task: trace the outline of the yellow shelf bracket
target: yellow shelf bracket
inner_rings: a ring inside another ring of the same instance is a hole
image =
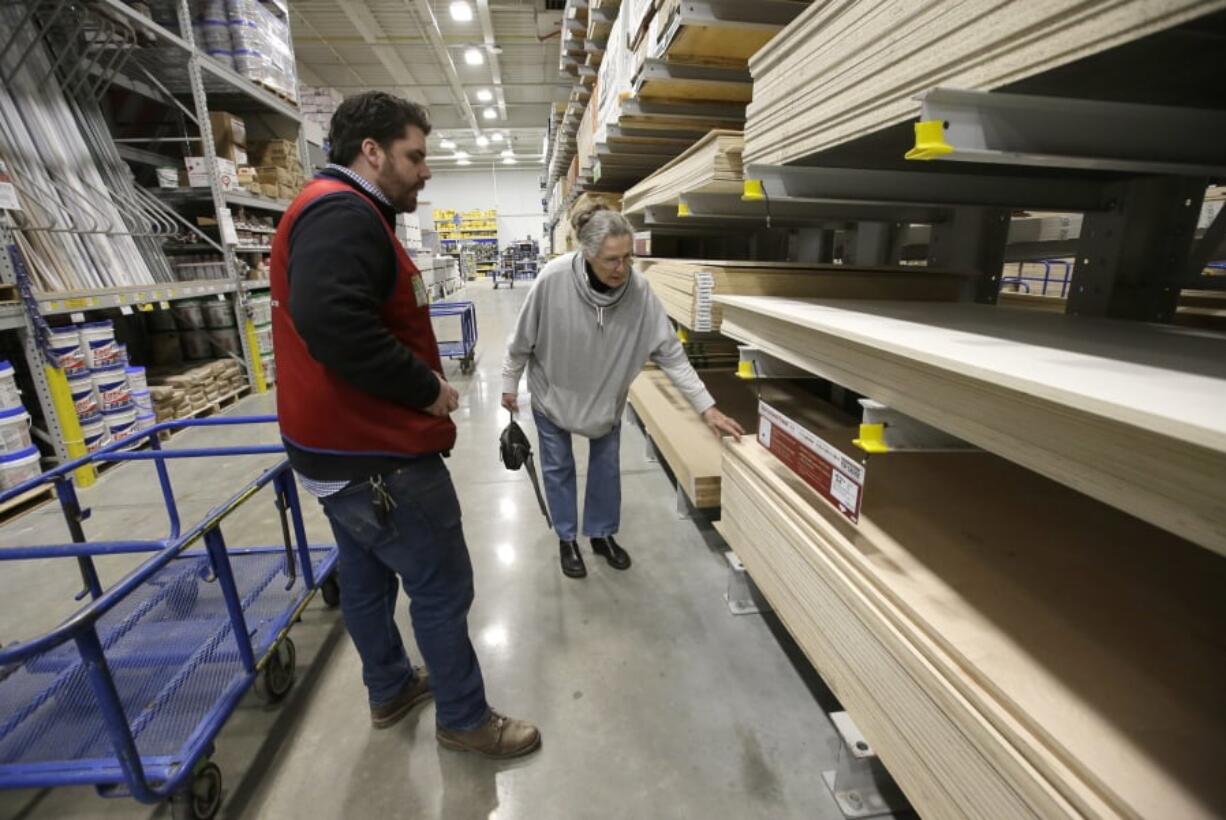
[[[764,186],[762,180],[748,179],[744,179],[743,186],[742,200],[750,202],[764,201],[766,197]]]
[[[678,204],[677,215],[679,217],[686,217],[693,216],[689,205],[683,201]]]
[[[861,424],[859,428],[859,437],[852,441],[855,445],[866,452],[872,454],[881,454],[889,452],[889,448],[884,439],[885,424],[880,423],[873,424]]]
[[[943,120],[929,120],[915,123],[915,146],[905,154],[905,159],[910,160],[931,160],[952,154],[955,149],[944,139],[945,124]]]

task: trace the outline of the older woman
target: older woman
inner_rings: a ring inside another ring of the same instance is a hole
[[[595,551],[617,569],[628,569],[632,560],[614,538],[620,526],[620,422],[631,383],[649,359],[663,370],[715,433],[740,436],[744,432],[737,422],[721,413],[686,357],[663,306],[643,278],[632,271],[633,228],[621,214],[599,206],[575,216],[574,224],[582,250],[553,259],[542,271],[521,310],[503,368],[503,407],[516,414],[519,383],[526,366],[539,439],[546,495],[560,544],[561,568],[567,577],[582,578],[587,572],[576,540],[578,527],[575,463],[572,448],[572,433],[591,440],[582,529]]]

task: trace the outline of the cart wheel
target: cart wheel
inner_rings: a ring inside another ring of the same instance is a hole
[[[295,681],[296,647],[292,639],[286,636],[274,649],[256,680],[256,689],[261,698],[269,705],[278,703],[289,693]]]
[[[325,604],[329,607],[335,607],[339,605],[341,594],[339,584],[339,570],[334,570],[322,583],[320,587],[320,593]]]
[[[218,766],[210,761],[197,769],[193,774],[191,784],[174,795],[171,800],[172,820],[211,820],[217,816],[222,800],[222,775]]]

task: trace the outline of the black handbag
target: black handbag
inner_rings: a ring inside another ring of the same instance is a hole
[[[508,470],[516,471],[525,466],[531,481],[541,510],[550,529],[553,527],[541,489],[535,467],[531,444],[528,438],[516,421],[513,419],[502,432],[499,440],[501,461]]]

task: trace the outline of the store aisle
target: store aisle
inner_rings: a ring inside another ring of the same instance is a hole
[[[643,437],[632,428],[623,436],[624,506],[622,541],[635,559],[631,571],[618,573],[584,549],[590,576],[580,581],[565,579],[558,570],[556,541],[546,529],[526,476],[505,472],[496,457],[497,435],[508,415],[498,408],[502,345],[528,288],[494,291],[482,281],[465,294],[477,303],[480,336],[476,373],[462,377],[452,362],[446,368],[461,392],[460,441],[449,463],[460,494],[478,589],[470,626],[495,708],[538,722],[545,738],[542,751],[524,760],[499,764],[439,749],[433,737],[433,706],[421,708],[391,731],[375,732],[369,725],[358,661],[337,614],[314,604],[293,633],[299,649],[299,683],[285,703],[270,711],[250,698],[219,737],[216,759],[226,778],[226,818],[533,818],[840,818],[820,775],[834,764],[834,738],[826,719],[761,617],[731,617],[723,600],[727,567],[692,521],[677,518],[673,490],[659,466],[645,460]],[[59,618],[58,602],[76,586],[74,567],[62,565],[49,582],[45,566],[0,574],[0,641],[30,635],[31,618]],[[169,811],[99,799],[88,788],[0,793],[0,818],[168,818]],[[103,479],[108,501],[91,496],[100,535],[109,527],[161,527],[154,505],[126,467]],[[179,485],[189,489],[190,516],[224,498],[251,466],[184,473]],[[63,533],[55,513],[46,509],[0,531],[0,548]],[[239,522],[245,543],[279,540],[272,508],[263,504]],[[240,412],[260,412],[272,407],[268,396],[244,401]],[[312,537],[325,538],[322,518],[311,504]],[[412,642],[404,605],[399,614],[406,640]],[[124,562],[115,561],[105,571],[120,573]]]

